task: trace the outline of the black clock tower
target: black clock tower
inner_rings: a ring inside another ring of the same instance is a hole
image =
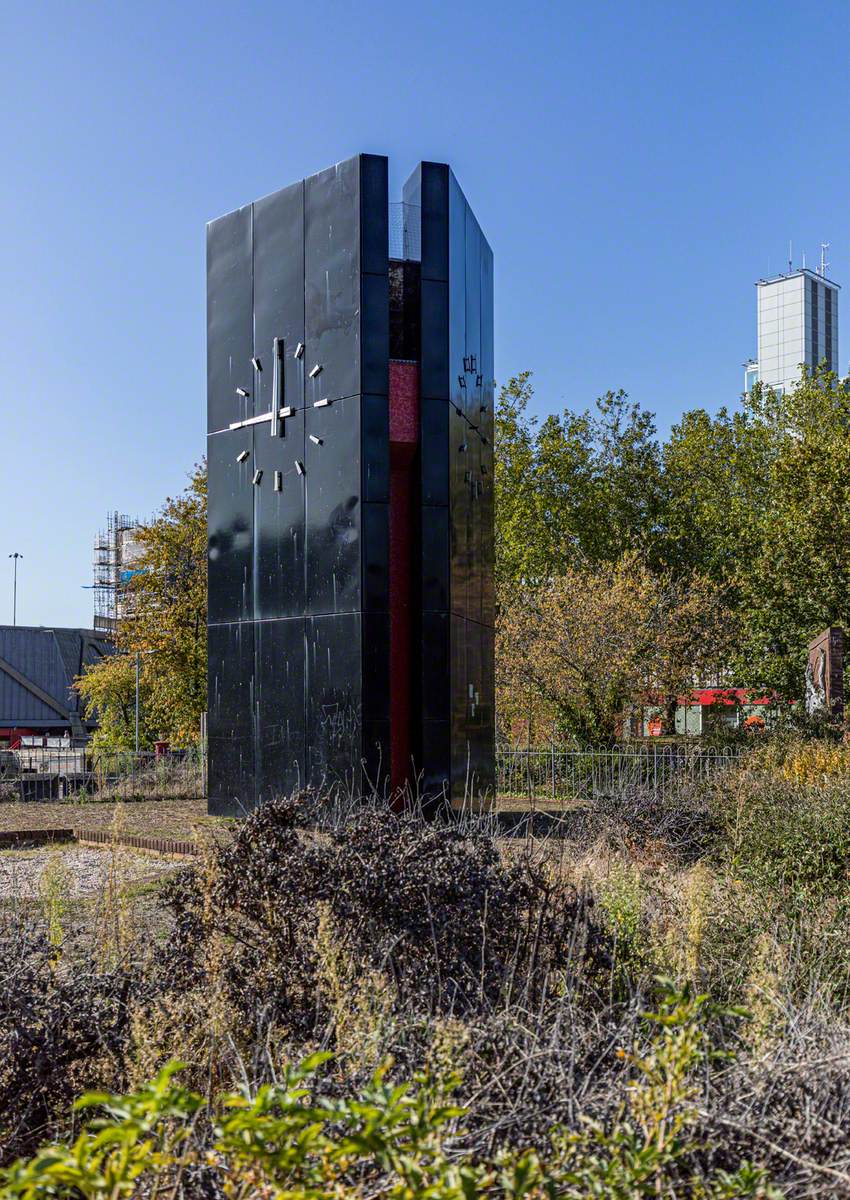
[[[389,206],[386,158],[360,154],[208,224],[207,238],[209,538],[209,811],[238,816],[264,800],[302,786],[417,792],[430,802],[479,803],[492,796],[494,721],[493,632],[493,255],[449,167],[422,162],[405,185],[403,204]]]

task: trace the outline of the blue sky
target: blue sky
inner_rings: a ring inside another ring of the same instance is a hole
[[[0,14],[0,403],[2,407],[0,622],[11,620],[11,551],[22,551],[18,621],[35,624],[88,624],[91,542],[110,508],[146,516],[183,485],[190,465],[202,455],[205,394],[204,227],[206,220],[361,150],[389,154],[393,192],[420,158],[450,161],[494,249],[496,261],[496,364],[499,381],[527,367],[535,372],[538,412],[585,406],[606,389],[623,387],[669,426],[685,408],[733,402],[741,387],[741,362],[755,350],[755,279],[784,267],[789,240],[815,264],[821,239],[831,241],[831,277],[850,284],[847,49],[850,15],[847,4],[733,3],[336,3],[28,3],[12,0]],[[845,293],[840,336],[841,363],[850,361],[850,300]]]

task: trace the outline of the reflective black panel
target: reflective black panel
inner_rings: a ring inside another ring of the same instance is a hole
[[[255,694],[254,651],[254,625],[250,622],[210,625],[208,632],[208,728],[209,750],[209,811],[224,815],[242,815],[254,805]]]
[[[306,784],[307,772],[306,752],[305,623],[303,617],[255,623],[257,740],[256,770],[258,802],[288,794]]]
[[[386,395],[363,395],[361,399],[361,425],[362,495],[364,501],[389,501],[389,424],[388,399]]]
[[[306,391],[308,404],[323,398],[335,399],[360,393],[361,354],[360,325],[361,299],[360,291],[359,158],[354,157],[307,179],[305,191],[305,259]],[[318,366],[321,372],[310,379],[310,372]]]
[[[309,776],[312,786],[356,785],[359,780],[362,740],[361,675],[361,618],[359,612],[335,616],[308,617],[306,623],[307,667],[307,727],[309,731]]]
[[[450,408],[445,400],[423,398],[420,402],[421,462],[421,489],[422,503],[426,505],[447,505],[449,498],[449,462],[447,450],[449,440]]]
[[[257,469],[263,471],[259,484],[250,486],[254,502],[254,582],[255,596],[254,611],[257,619],[303,616],[305,605],[305,479],[296,472],[295,460],[305,461],[305,413],[300,408],[281,423],[279,436],[271,437],[271,424],[256,425],[249,483]]]
[[[362,562],[362,599],[361,604],[363,611],[376,611],[387,612],[389,607],[389,504],[363,504],[361,512]]]
[[[253,515],[254,493],[252,482],[254,468],[253,453],[253,430],[249,429],[223,432],[208,437],[208,620],[212,623],[237,620],[251,620],[253,613]],[[248,457],[241,463],[236,460],[247,452]]]
[[[207,225],[207,345],[208,431],[224,428],[243,414],[243,407],[235,392],[237,386],[252,392],[252,369],[250,360],[253,353],[252,274],[252,208],[250,204]]]
[[[322,408],[308,408],[304,460],[306,475],[306,613],[321,614],[357,611],[361,606],[361,540],[360,397],[349,397]],[[319,439],[318,445],[311,437]]]
[[[449,606],[449,576],[450,554],[449,531],[449,511],[447,506],[428,506],[421,509],[421,589],[422,609],[446,612]]]
[[[254,351],[262,368],[255,379],[257,397],[256,412],[264,412],[271,408],[274,382],[273,344],[276,337],[283,342],[283,373],[279,387],[279,401],[287,406],[304,407],[305,360],[294,357],[297,344],[305,340],[304,295],[304,183],[300,182],[255,202],[253,223],[254,305]]]
[[[389,721],[390,713],[390,618],[388,613],[364,613],[362,619],[362,708],[364,720],[379,721]]]
[[[362,364],[362,391],[386,395],[388,390],[389,328],[389,289],[388,274],[379,275],[362,275],[362,290],[361,334],[362,340],[361,358]]]
[[[433,721],[425,720],[422,725],[421,774],[421,795],[436,808],[441,802],[448,801],[451,775],[451,723],[447,721]]]
[[[422,616],[421,628],[422,632],[421,662],[422,666],[422,714],[424,720],[448,720],[451,714],[450,705],[451,696],[450,683],[450,638],[449,615],[444,612],[424,612]]]
[[[445,164],[423,162],[418,169],[418,182],[411,193],[411,202],[418,203],[421,209],[421,256],[423,277],[436,280],[447,280],[449,268],[448,259],[448,199],[450,171]]]
[[[423,276],[421,283],[421,394],[423,398],[447,399],[450,395],[448,325],[449,299],[448,283],[428,280]]]

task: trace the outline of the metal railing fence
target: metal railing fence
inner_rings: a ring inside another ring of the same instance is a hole
[[[698,783],[739,763],[747,751],[706,749],[692,745],[581,750],[553,744],[547,747],[518,747],[501,744],[496,747],[496,798],[559,807],[638,789],[665,796],[684,784]],[[184,799],[206,797],[206,761],[202,742],[198,747],[161,753],[150,751],[92,751],[88,749],[25,748],[0,752],[0,800],[109,799]]]
[[[42,801],[74,798],[98,800],[189,798],[202,798],[205,794],[205,763],[202,747],[159,752],[151,751],[94,751],[82,749],[25,748],[0,752],[0,800]]]
[[[685,784],[699,783],[739,762],[745,752],[737,749],[715,750],[691,745],[583,750],[562,747],[554,744],[544,748],[498,746],[496,753],[496,793],[498,798],[559,806],[587,801],[600,796],[610,796],[638,789],[662,796]]]

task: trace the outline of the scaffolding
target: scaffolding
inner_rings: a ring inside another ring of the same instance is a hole
[[[133,572],[132,565],[139,548],[134,535],[140,524],[139,520],[126,514],[114,512],[108,515],[106,528],[100,531],[95,539],[93,561],[93,602],[94,610],[93,627],[96,631],[110,635],[115,635],[120,619],[127,615],[126,582]]]

